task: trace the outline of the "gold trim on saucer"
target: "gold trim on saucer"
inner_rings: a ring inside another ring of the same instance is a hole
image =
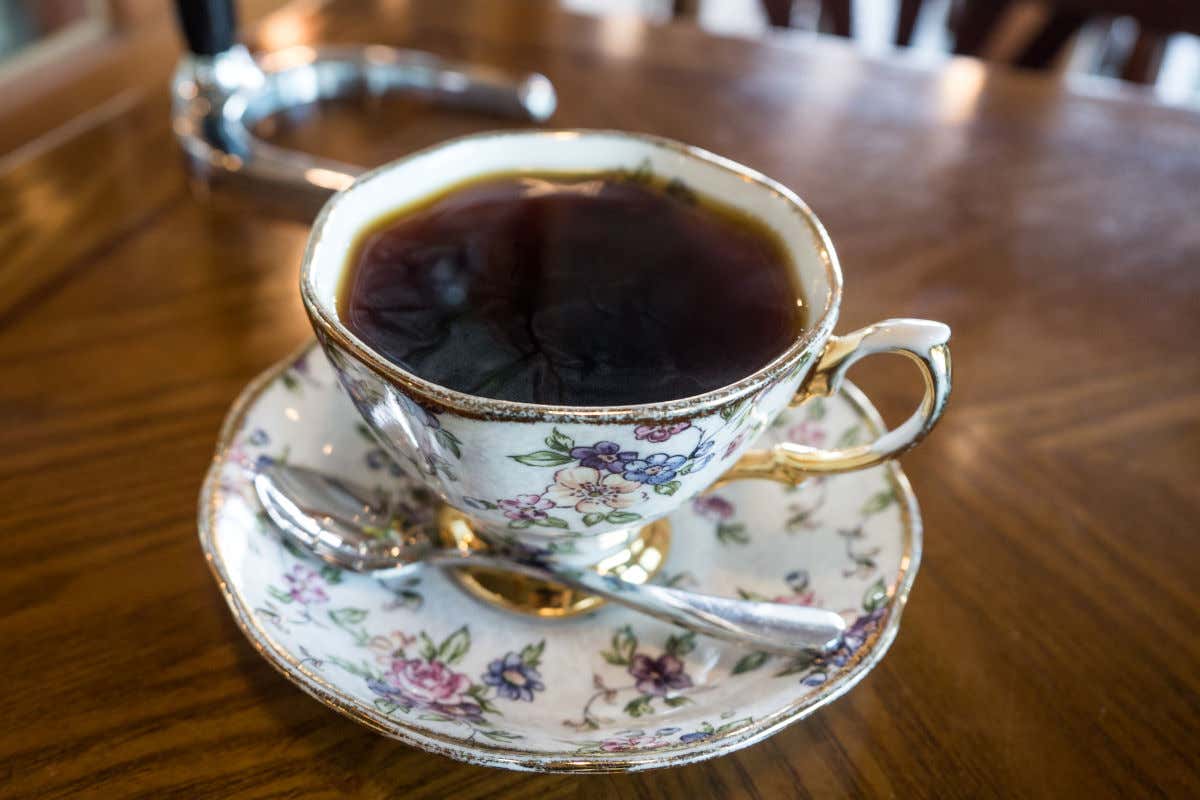
[[[916,498],[903,470],[894,461],[884,465],[899,505],[904,532],[899,570],[888,586],[889,608],[883,625],[859,650],[860,656],[845,666],[814,692],[806,692],[786,707],[706,740],[645,751],[604,752],[582,755],[564,751],[531,751],[479,740],[470,740],[420,729],[388,716],[335,686],[310,665],[302,662],[278,644],[231,582],[226,561],[215,537],[217,513],[224,499],[219,479],[224,460],[253,403],[296,360],[318,346],[313,339],[255,378],[235,400],[221,428],[214,457],[205,478],[199,499],[198,524],[200,543],[210,569],[238,627],[262,657],[301,690],[333,710],[381,734],[440,755],[473,764],[524,771],[567,773],[631,772],[694,763],[742,749],[767,738],[848,692],[884,657],[898,633],[901,616],[920,563],[922,551],[922,525]],[[840,390],[863,418],[866,426],[873,435],[885,429],[883,420],[861,391],[847,381]]]

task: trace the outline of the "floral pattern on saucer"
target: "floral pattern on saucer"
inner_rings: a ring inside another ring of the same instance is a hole
[[[880,659],[895,634],[920,555],[919,515],[902,473],[894,466],[813,480],[795,489],[764,482],[740,482],[699,497],[671,516],[672,548],[659,582],[712,593],[833,608],[846,616],[851,628],[841,649],[823,658],[785,658],[721,643],[613,606],[568,622],[541,621],[512,615],[472,599],[440,572],[420,569],[386,581],[344,572],[310,558],[279,538],[254,499],[250,476],[263,460],[286,460],[337,473],[362,484],[404,489],[411,515],[431,514],[429,492],[406,481],[358,428],[355,411],[322,355],[312,345],[250,386],[231,412],[200,500],[201,541],[239,625],[262,655],[309,694],[372,728],[426,749],[471,762],[517,769],[571,771],[633,770],[696,761],[745,746],[812,712],[853,685]],[[648,452],[629,457],[594,443],[559,442],[550,450],[572,460],[553,468],[570,472],[559,493],[517,495],[497,505],[512,521],[536,520],[593,477],[616,476],[649,492],[674,480],[650,481],[680,465],[647,457],[693,435],[702,444],[705,435],[686,426],[643,426],[632,435]],[[839,395],[787,411],[761,438],[844,445],[870,436],[879,419],[852,386]],[[694,459],[697,441],[678,452]]]

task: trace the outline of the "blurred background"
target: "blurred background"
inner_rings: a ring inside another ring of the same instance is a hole
[[[1032,0],[559,0],[566,9],[583,14],[636,16],[657,22],[687,21],[719,34],[745,37],[830,35],[848,38],[865,51],[882,54],[900,48],[907,58],[935,63],[959,52],[1028,69],[1050,70],[1080,81],[1110,79],[1146,85],[1164,102],[1200,108],[1200,4],[1189,0],[1070,0],[1061,3]],[[162,0],[0,0],[0,119],[24,104],[34,103],[56,86],[118,56],[123,40],[157,35],[166,48],[178,46],[173,31],[168,35],[172,5]],[[243,0],[238,5],[245,31],[257,20],[285,5],[318,6],[321,0]],[[278,44],[288,44],[286,30]]]

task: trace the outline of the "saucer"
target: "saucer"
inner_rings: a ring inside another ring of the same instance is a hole
[[[504,611],[467,595],[450,576],[429,568],[389,583],[339,570],[308,557],[282,541],[256,501],[251,480],[255,464],[267,458],[303,464],[367,485],[392,486],[407,479],[367,435],[320,349],[313,343],[264,373],[243,392],[229,413],[199,500],[199,531],[206,558],[239,626],[260,654],[309,695],[378,732],[424,749],[471,763],[521,770],[572,772],[627,771],[689,763],[728,753],[769,736],[850,690],[881,659],[898,631],[901,612],[919,564],[922,532],[916,498],[896,464],[812,480],[797,488],[758,480],[727,484],[670,515],[672,545],[656,581],[709,593],[827,607],[841,612],[850,624],[843,647],[826,658],[780,657],[709,639],[613,605],[569,620],[541,620]],[[863,395],[848,382],[840,393],[789,409],[762,435],[762,444],[785,440],[817,446],[847,446],[874,435],[883,423]]]

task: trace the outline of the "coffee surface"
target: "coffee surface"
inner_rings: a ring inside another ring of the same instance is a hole
[[[697,195],[679,182],[665,184],[640,174],[494,176],[463,185],[381,219],[363,233],[352,252],[339,294],[339,315],[352,332],[380,354],[425,379],[465,393],[504,400],[587,406],[645,403],[688,397],[738,381],[776,358],[804,330],[804,311],[786,252],[776,236],[760,222]]]

